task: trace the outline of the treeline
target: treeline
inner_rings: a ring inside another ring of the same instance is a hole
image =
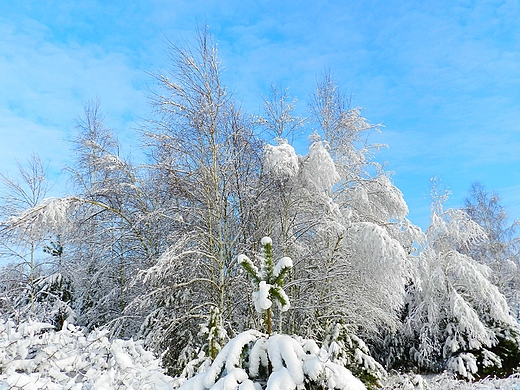
[[[114,133],[105,127],[98,102],[89,102],[77,126],[74,162],[68,170],[75,195],[46,200],[48,186],[42,161],[35,156],[15,180],[3,175],[2,220],[0,227],[0,251],[11,262],[0,270],[0,314],[19,323],[31,319],[52,323],[58,330],[66,320],[89,331],[105,325],[116,338],[142,338],[160,356],[171,374],[195,375],[184,368],[202,353],[213,360],[227,340],[248,329],[271,331],[322,341],[333,338],[346,348],[361,349],[387,368],[436,372],[449,370],[469,380],[491,374],[505,376],[516,370],[520,358],[518,241],[496,194],[487,193],[479,183],[474,185],[463,208],[445,210],[446,193],[433,181],[431,225],[425,233],[406,219],[408,209],[400,191],[392,183],[387,172],[373,158],[380,146],[367,143],[367,135],[376,130],[344,96],[330,75],[324,75],[312,94],[305,119],[294,114],[294,103],[286,91],[275,88],[261,115],[247,115],[222,83],[220,58],[209,34],[202,32],[193,46],[169,46],[170,68],[154,75],[157,87],[151,98],[153,113],[141,130],[140,144],[147,154],[147,164],[137,166],[119,154],[120,146]],[[241,253],[252,259],[261,252],[260,240],[265,236],[272,238],[274,258],[291,257],[293,266],[283,284],[292,307],[273,306],[269,321],[253,308],[254,287],[237,259]],[[307,154],[299,156],[288,140],[294,140],[304,131],[310,134]],[[360,364],[353,359],[344,364]]]

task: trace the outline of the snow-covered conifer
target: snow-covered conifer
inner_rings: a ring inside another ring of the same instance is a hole
[[[287,257],[282,257],[274,265],[272,249],[272,241],[270,237],[264,237],[261,241],[263,248],[261,254],[257,256],[260,262],[260,268],[257,268],[251,260],[244,254],[238,256],[238,261],[250,276],[254,286],[255,290],[252,294],[253,301],[256,311],[260,313],[266,313],[267,333],[271,335],[272,329],[272,314],[271,307],[274,300],[281,312],[286,312],[290,307],[289,299],[283,288],[285,276],[289,273],[293,265],[291,258]]]
[[[377,389],[381,387],[381,380],[387,376],[387,372],[380,363],[375,360],[370,354],[369,349],[363,340],[354,334],[348,327],[340,323],[334,323],[326,331],[326,336],[323,345],[323,349],[329,353],[330,359],[333,362],[349,368],[355,376],[361,378],[368,389]]]
[[[330,359],[330,353],[323,348],[320,349],[314,340],[307,340],[300,337],[281,334],[271,334],[271,328],[268,322],[268,334],[265,334],[253,329],[242,332],[228,342],[220,351],[209,367],[199,371],[197,375],[190,378],[183,374],[174,381],[180,390],[205,390],[212,389],[233,390],[238,389],[263,390],[293,390],[305,388],[314,389],[365,390],[365,386],[345,366]],[[250,276],[257,290],[253,294],[255,308],[261,312],[266,311],[268,321],[272,300],[280,302],[281,310],[289,304],[286,296],[281,300],[276,288],[283,292],[282,288],[283,276],[292,268],[292,260],[286,257],[281,258],[275,266],[272,255],[272,239],[264,236],[261,241],[263,248],[262,252],[258,257],[260,261],[260,268],[256,267],[246,255],[239,255],[239,261]]]

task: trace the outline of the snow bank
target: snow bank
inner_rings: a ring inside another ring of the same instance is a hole
[[[17,326],[13,322],[0,320],[0,390],[16,388],[33,389],[151,389],[163,390],[172,389],[173,378],[164,375],[159,363],[152,353],[144,350],[141,343],[132,340],[108,339],[106,330],[98,330],[86,335],[78,328],[70,324],[65,323],[61,331],[55,332],[49,324],[34,322],[23,323]]]
[[[471,382],[464,380],[458,380],[453,378],[453,374],[447,372],[437,375],[427,375],[423,376],[415,374],[395,374],[388,377],[385,381],[381,389],[382,390],[407,389],[412,390],[489,390],[493,389],[508,390],[516,390],[520,389],[520,376],[517,374],[505,379],[498,379],[488,378],[475,382]]]

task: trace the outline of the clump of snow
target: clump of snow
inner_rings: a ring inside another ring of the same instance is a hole
[[[253,292],[252,295],[254,305],[257,312],[261,313],[268,309],[272,306],[272,302],[269,298],[270,291],[272,286],[264,281],[260,281],[258,288],[258,290]]]
[[[272,240],[271,238],[266,236],[261,239],[261,245],[264,246],[269,245],[267,244],[272,245]]]
[[[281,271],[285,268],[291,268],[293,267],[293,263],[291,258],[289,257],[282,257],[277,263],[274,268],[273,271],[273,276],[276,278],[280,275]]]
[[[268,352],[272,365],[273,373],[279,370],[286,369],[295,385],[299,385],[303,383],[304,379],[303,367],[303,363],[302,359],[304,355],[303,349],[299,342],[290,336],[284,335],[274,335],[269,339],[268,348]],[[286,376],[284,373],[282,376]]]
[[[17,326],[13,322],[0,320],[0,389],[22,388],[29,389],[80,389],[84,388],[111,389],[172,389],[173,379],[164,375],[158,359],[150,352],[144,350],[141,343],[130,340],[108,340],[108,330],[97,330],[86,335],[78,328],[65,322],[61,331],[54,332],[52,325],[36,322],[23,323]]]
[[[249,267],[257,274],[258,274],[258,269],[250,259],[246,255],[242,254],[237,257],[237,259],[239,264],[247,265]]]
[[[286,142],[287,141],[280,140],[278,145],[275,146],[271,145],[266,146],[264,154],[264,165],[267,171],[277,179],[286,180],[297,175],[299,171],[299,162],[298,157],[293,147]]]
[[[11,216],[8,220],[4,222],[8,228],[16,231],[20,234],[34,239],[39,237],[45,232],[49,231],[55,233],[59,232],[63,227],[67,225],[68,220],[67,216],[71,209],[75,203],[76,199],[68,196],[63,198],[48,198],[44,199],[37,205],[24,211],[20,214],[15,216]]]
[[[456,356],[452,356],[448,361],[447,366],[448,370],[457,373],[461,376],[473,381],[474,377],[473,374],[477,374],[478,370],[476,357],[471,353],[461,353]]]
[[[252,377],[258,377],[260,372],[260,366],[266,367],[268,366],[268,362],[267,347],[268,339],[260,338],[252,347],[250,351],[249,360],[249,372]]]
[[[242,373],[241,362],[242,351],[246,345],[257,340],[261,335],[260,331],[250,330],[240,334],[228,342],[219,353],[207,371],[200,373],[182,384],[179,389],[186,390],[203,390],[211,388],[232,389],[236,389],[238,384],[246,380],[248,376]],[[230,374],[229,379],[223,380],[227,375],[221,375],[224,373]]]
[[[340,365],[330,362],[326,362],[324,365],[327,378],[326,382],[329,389],[359,390],[366,390],[366,388],[362,382],[357,378],[354,377],[350,371],[346,368]]]
[[[326,147],[323,141],[318,141],[311,144],[311,145],[303,166],[302,173],[306,182],[312,185],[318,190],[327,192],[331,190],[334,185],[340,181],[340,176],[337,171],[335,164],[326,148]]]
[[[390,219],[397,221],[403,221],[409,212],[408,207],[403,197],[402,193],[391,181],[386,175],[381,175],[371,180],[361,182],[355,185],[350,193],[353,202],[357,204],[359,209],[363,209],[366,214],[383,221]]]

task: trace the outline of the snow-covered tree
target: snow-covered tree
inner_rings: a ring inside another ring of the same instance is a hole
[[[234,389],[249,390],[293,390],[305,388],[312,389],[365,390],[365,386],[345,367],[330,360],[326,351],[319,348],[315,341],[282,334],[274,334],[269,337],[255,330],[250,330],[241,333],[229,341],[209,367],[186,381],[183,377],[176,380],[180,390],[200,390],[217,389],[230,390]]]
[[[60,294],[51,294],[49,290],[48,278],[60,279],[63,271],[61,238],[64,228],[64,211],[67,206],[67,201],[45,198],[50,186],[42,160],[34,154],[25,166],[19,164],[20,181],[1,174],[1,191],[0,216],[3,220],[0,224],[0,257],[11,264],[1,273],[0,286],[0,296],[4,304],[0,311],[4,316],[20,321],[31,318],[41,320],[54,321],[54,317],[70,313],[70,297],[58,296]]]
[[[476,261],[462,252],[486,237],[483,231],[464,211],[443,208],[444,193],[434,193],[431,224],[427,232],[428,243],[417,260],[419,267],[408,290],[410,295],[407,304],[407,312],[404,325],[404,330],[409,356],[412,362],[423,369],[436,372],[449,370],[469,380],[490,374],[502,376],[511,374],[520,361],[518,350],[520,343],[520,328],[510,313],[506,300],[499,290],[491,281],[491,271],[489,267]]]
[[[0,253],[20,259],[0,271],[0,315],[22,322],[28,318],[44,320],[66,331],[69,323],[91,330],[107,325],[111,336],[143,338],[145,346],[160,355],[165,366],[185,388],[280,388],[282,382],[290,388],[345,388],[358,386],[348,369],[370,386],[378,386],[384,371],[375,358],[399,368],[415,366],[432,371],[447,369],[469,378],[490,373],[505,375],[518,363],[518,328],[500,291],[515,303],[515,244],[496,197],[477,190],[465,210],[443,210],[443,193],[437,196],[430,229],[425,234],[407,219],[408,207],[388,172],[372,158],[382,145],[369,142],[369,136],[378,130],[343,95],[328,73],[317,85],[305,118],[296,112],[296,102],[285,90],[274,88],[260,117],[243,113],[222,81],[222,64],[210,35],[204,28],[193,45],[169,44],[170,67],[154,75],[159,86],[150,99],[156,114],[143,127],[142,147],[148,152],[146,165],[137,166],[122,156],[115,132],[105,127],[97,101],[88,103],[77,124],[76,159],[70,168],[74,195],[44,200],[46,186],[41,161],[21,173],[24,185],[3,176],[8,192],[1,205]],[[307,150],[298,134],[311,133]]]
[[[408,274],[410,257],[416,241],[423,239],[423,234],[406,219],[408,209],[400,191],[395,187],[380,166],[372,161],[372,153],[381,146],[367,143],[364,133],[375,128],[362,117],[359,110],[350,108],[331,79],[327,77],[318,86],[312,107],[310,121],[317,126],[317,132],[312,135],[307,155],[299,156],[287,141],[279,139],[276,145],[267,145],[264,154],[264,175],[261,181],[267,184],[261,202],[260,215],[267,231],[281,246],[280,255],[297,258],[298,262],[289,287],[295,308],[287,318],[288,329],[303,328],[309,338],[321,335],[330,324],[342,320],[366,332],[377,334],[381,326],[397,329]]]
[[[257,225],[254,206],[260,169],[260,144],[254,135],[249,122],[237,107],[221,80],[222,67],[217,49],[206,29],[199,32],[195,44],[182,47],[173,43],[169,44],[170,67],[157,74],[158,92],[152,96],[152,103],[157,113],[144,132],[151,156],[150,171],[154,174],[156,190],[171,206],[164,215],[173,220],[163,233],[170,237],[169,244],[174,249],[178,240],[183,240],[189,255],[163,250],[179,262],[170,271],[170,280],[187,282],[192,294],[181,311],[188,313],[197,312],[198,317],[179,323],[175,333],[195,338],[199,327],[193,322],[204,323],[212,308],[217,309],[225,327],[243,326],[247,321],[247,301],[235,286],[246,283],[244,278],[236,277],[239,267],[236,256],[241,248],[253,246],[250,239]],[[173,362],[182,347],[172,338],[169,353]],[[159,256],[157,267],[166,267],[167,263]],[[170,300],[158,300],[155,310]],[[163,276],[151,271],[149,278]],[[156,282],[151,281],[152,291],[156,289]],[[155,326],[146,321],[144,326]]]
[[[268,99],[264,98],[264,109],[262,115],[255,118],[257,123],[265,130],[266,134],[275,139],[286,139],[290,142],[294,142],[298,137],[302,135],[306,118],[293,115],[298,99],[295,97],[291,99],[288,88],[283,88],[276,85],[271,85],[270,95]]]
[[[464,212],[484,230],[486,238],[464,252],[479,262],[488,265],[493,271],[491,276],[493,282],[505,296],[511,309],[515,312],[515,317],[520,318],[520,240],[516,234],[520,222],[516,220],[512,223],[508,222],[508,215],[501,203],[499,195],[494,192],[487,192],[481,183],[476,182],[472,185],[463,207]]]
[[[140,318],[126,315],[126,307],[140,291],[140,287],[130,283],[139,269],[149,267],[167,246],[166,233],[162,235],[164,227],[160,213],[165,211],[159,197],[146,174],[120,155],[120,146],[113,131],[105,127],[98,100],[86,104],[84,115],[77,120],[76,161],[69,169],[76,193],[72,198],[75,206],[71,212],[71,219],[75,222],[69,231],[66,261],[70,270],[83,269],[82,273],[72,272],[75,289],[75,310],[78,316],[78,323],[91,328],[111,322],[113,331],[122,336],[135,334],[140,325]]]
[[[361,379],[368,389],[377,389],[381,387],[381,382],[388,374],[381,364],[374,359],[371,355],[368,347],[362,339],[355,335],[349,327],[341,323],[334,323],[326,331],[326,336],[324,340],[322,348],[328,352],[331,361],[345,367],[349,368],[356,377]]]
[[[222,317],[218,308],[212,300],[211,292],[213,286],[205,271],[205,258],[193,244],[190,237],[182,237],[161,255],[154,266],[142,271],[133,282],[143,286],[144,290],[142,294],[134,299],[128,308],[128,312],[143,318],[139,335],[144,338],[146,346],[162,355],[164,364],[172,374],[177,374],[184,370],[185,364],[203,353],[204,357],[214,358],[220,347],[227,339],[226,329],[222,322]]]

